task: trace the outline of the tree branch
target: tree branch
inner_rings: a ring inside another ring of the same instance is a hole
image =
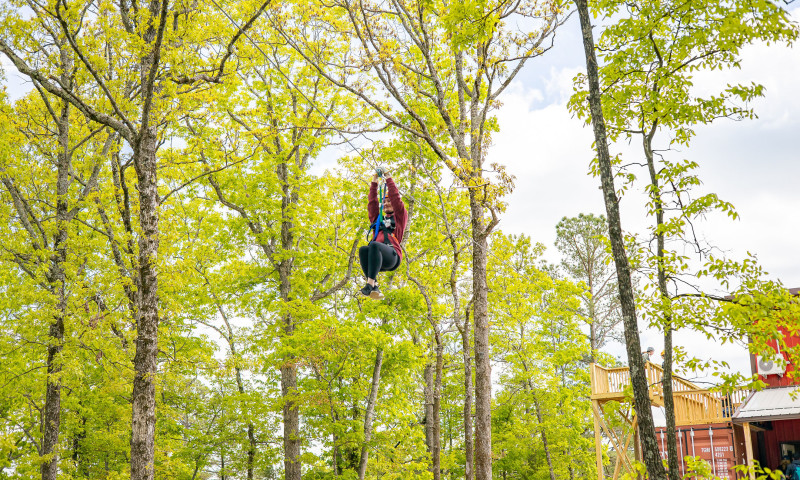
[[[128,141],[132,142],[135,130],[128,125],[107,114],[99,112],[94,109],[78,97],[75,93],[61,85],[60,81],[53,77],[56,83],[52,82],[37,70],[32,68],[21,58],[17,55],[3,39],[0,39],[0,52],[3,52],[12,62],[19,72],[29,77],[37,82],[46,90],[52,94],[72,104],[88,118],[96,122],[107,126],[118,132]]]

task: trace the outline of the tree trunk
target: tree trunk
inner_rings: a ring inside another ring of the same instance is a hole
[[[425,440],[428,453],[432,454],[433,450],[434,436],[433,431],[434,427],[433,416],[434,394],[434,367],[432,363],[427,363],[424,369],[424,379],[425,383],[424,392],[424,408],[425,430]],[[431,466],[432,464],[432,457],[431,459]]]
[[[136,316],[137,332],[132,395],[131,480],[154,480],[155,423],[155,387],[157,368],[158,342],[158,296],[157,257],[159,246],[159,199],[157,189],[157,150],[158,146],[157,127],[150,125],[149,117],[152,107],[155,75],[160,59],[160,40],[164,30],[166,20],[167,0],[152,0],[148,6],[150,22],[143,36],[144,43],[152,48],[142,59],[139,66],[143,100],[140,129],[133,145],[133,161],[136,172],[139,192],[139,220],[141,231],[138,243],[137,308]]]
[[[552,461],[546,433],[545,428],[543,424],[543,419],[538,401],[534,398],[534,405],[538,423],[539,423],[541,436],[542,437],[543,445],[549,470],[550,480],[556,480],[555,474]]]
[[[668,476],[670,480],[679,480],[679,463],[677,448],[674,402],[672,383],[672,317],[670,309],[663,312],[664,332],[664,351],[662,389],[663,389],[666,425],[668,464]],[[651,183],[650,193],[656,216],[656,230],[657,249],[656,254],[658,286],[662,308],[670,308],[670,298],[667,286],[667,276],[664,256],[665,252],[665,236],[661,229],[664,225],[664,213],[660,187],[656,171],[652,145],[652,140],[658,124],[654,122],[650,131],[643,139],[643,146],[648,165]]]
[[[284,360],[284,364],[281,368],[281,384],[284,403],[282,412],[283,416],[283,438],[284,452],[285,480],[301,480],[301,465],[300,458],[301,448],[299,409],[295,396],[297,388],[297,372],[293,357]],[[294,326],[291,315],[285,315],[283,332],[286,337],[293,335]]]
[[[300,427],[299,406],[296,399],[297,391],[297,369],[294,356],[290,355],[284,361],[281,367],[281,374],[282,394],[284,403],[283,410],[283,432],[285,480],[301,480],[302,476]],[[281,231],[280,235],[281,253],[290,251],[294,248],[293,219],[292,206],[298,202],[298,194],[290,187],[289,170],[287,162],[282,162],[277,166],[276,171],[282,190],[281,217]],[[284,258],[278,262],[277,267],[280,280],[280,298],[287,306],[291,299],[291,281],[293,258]],[[292,336],[295,328],[294,319],[290,313],[283,316],[283,333],[285,339]],[[280,149],[280,144],[276,148]]]
[[[679,463],[681,460],[678,455],[676,434],[675,413],[673,392],[672,385],[672,357],[671,353],[672,345],[672,330],[671,325],[666,324],[664,335],[665,351],[663,366],[664,375],[663,384],[664,401],[666,421],[667,448],[668,458],[668,474],[669,480],[680,480],[679,467]]]
[[[368,445],[371,440],[373,416],[378,393],[383,357],[383,348],[378,348],[374,365],[371,387],[365,413],[364,424],[364,445],[362,446],[358,469],[358,476],[359,480],[364,480],[368,462],[369,452]]]
[[[157,369],[158,339],[158,282],[156,264],[159,240],[158,220],[157,169],[156,153],[157,143],[155,127],[147,127],[143,130],[139,149],[134,153],[138,182],[140,201],[140,222],[142,233],[139,240],[137,301],[138,299],[136,351],[134,359],[134,368],[131,451],[131,480],[152,480],[154,476],[155,422],[155,377]]]
[[[56,298],[56,312],[49,327],[49,341],[47,351],[47,374],[41,449],[40,455],[48,458],[41,465],[41,480],[56,480],[58,471],[58,462],[59,456],[56,448],[59,439],[61,406],[61,373],[62,369],[60,356],[64,340],[64,321],[67,311],[66,275],[63,267],[67,256],[66,248],[68,215],[68,195],[71,182],[71,159],[69,143],[69,118],[70,110],[68,102],[64,102],[57,122],[59,149],[57,162],[56,205],[56,231],[54,235],[54,250],[48,277],[48,282]],[[67,51],[66,46],[62,45],[60,56],[62,68],[61,80],[66,86],[71,83],[70,75],[72,68],[72,60]]]
[[[648,385],[642,357],[629,262],[625,251],[618,205],[601,104],[601,98],[590,16],[586,0],[575,0],[580,18],[587,68],[587,74],[589,86],[589,102],[598,157],[598,162],[608,222],[609,234],[617,275],[629,366],[635,407],[639,421],[639,427],[642,446],[643,461],[651,480],[664,480],[666,476],[659,452],[654,427],[648,391]]]
[[[247,453],[247,480],[253,480],[254,476],[254,464],[256,452],[256,444],[253,421],[248,420],[247,427],[248,446]],[[235,371],[238,391],[242,395],[244,395],[245,391],[240,368],[236,366]],[[229,325],[228,326],[230,337],[230,344],[231,352],[234,357],[236,356],[236,352],[233,339],[233,333]],[[226,325],[228,323],[226,319]]]
[[[433,391],[433,399],[432,412],[433,416],[432,435],[432,464],[433,480],[440,480],[441,474],[441,421],[440,417],[441,407],[441,394],[443,361],[443,346],[439,332],[435,332],[436,340],[436,358]]]
[[[489,342],[487,263],[488,244],[484,230],[483,209],[475,189],[470,189],[470,198],[473,250],[473,306],[475,329],[474,339],[475,377],[475,480],[492,480],[491,433],[491,372]]]
[[[285,361],[281,369],[281,377],[282,395],[284,403],[282,412],[283,416],[283,440],[284,448],[285,480],[302,480],[302,465],[300,460],[301,450],[299,407],[297,400],[297,369],[294,356],[290,355]],[[293,317],[285,314],[283,328],[283,333],[286,338],[292,336],[295,328]],[[284,290],[284,281],[281,282],[281,297],[288,301],[288,275],[285,281],[286,286]]]

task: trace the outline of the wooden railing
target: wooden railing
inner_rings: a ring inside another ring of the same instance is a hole
[[[736,391],[730,394],[725,394],[715,391],[703,389],[685,379],[674,376],[672,381],[676,420],[677,425],[684,425],[703,424],[729,421],[736,408],[742,403],[749,392],[744,390]],[[592,386],[592,400],[623,400],[625,390],[630,384],[630,375],[628,367],[608,368],[593,363],[590,367]],[[663,371],[662,367],[651,362],[645,362],[645,371],[650,391],[651,401],[658,405],[663,404],[663,390],[662,385]]]
[[[607,368],[597,364],[591,364],[592,374],[592,395],[617,394],[621,394],[630,383],[630,375],[628,367]],[[662,388],[663,368],[660,366],[651,362],[645,362],[645,371],[648,384],[653,394],[662,395]],[[677,376],[673,376],[672,384],[674,392],[699,390],[700,388],[692,383]]]
[[[750,391],[744,390],[738,390],[729,394],[708,390],[674,392],[674,399],[676,423],[680,425],[689,425],[728,422],[736,409],[743,402]]]

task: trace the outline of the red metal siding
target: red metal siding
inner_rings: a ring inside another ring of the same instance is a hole
[[[790,363],[787,366],[787,374],[781,376],[775,375],[759,376],[759,378],[767,384],[767,388],[776,387],[787,386],[795,384],[800,384],[800,378],[794,381],[789,378],[788,373],[794,370],[795,366]],[[783,334],[787,347],[794,347],[800,344],[800,336],[790,334],[785,328],[779,328]],[[756,361],[751,361],[752,374],[757,373]],[[767,343],[773,348],[776,349],[777,341],[771,341]],[[782,354],[786,360],[787,356],[782,350]]]
[[[800,418],[794,420],[772,421],[772,430],[766,430],[764,433],[764,438],[766,454],[766,466],[770,468],[774,468],[779,464],[780,458],[780,443],[787,442],[800,442]]]
[[[738,463],[734,443],[734,430],[730,423],[722,423],[705,426],[687,427],[678,427],[676,433],[679,456],[683,459],[687,456],[697,456],[711,464],[713,469],[713,473],[723,479],[736,479],[733,467]],[[656,432],[662,458],[667,459],[665,428],[657,428]],[[681,477],[685,474],[686,467],[685,462],[681,462]]]

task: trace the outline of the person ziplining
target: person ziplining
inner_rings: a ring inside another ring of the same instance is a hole
[[[368,245],[360,247],[359,252],[360,263],[366,279],[366,285],[361,289],[361,293],[374,299],[380,299],[384,297],[377,283],[377,274],[382,271],[392,271],[399,267],[402,259],[401,241],[405,230],[407,219],[407,213],[399,192],[390,174],[381,168],[377,168],[371,183],[368,198],[368,215],[371,226],[370,231],[370,240]],[[378,181],[380,177],[384,177],[384,186],[379,189]]]

